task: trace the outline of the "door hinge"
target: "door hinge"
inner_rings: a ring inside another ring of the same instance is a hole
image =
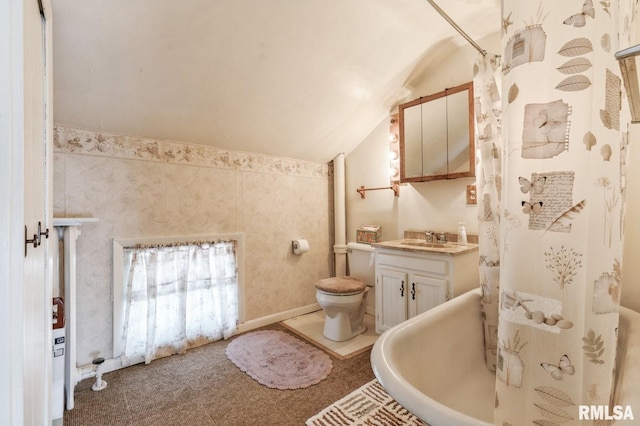
[[[33,244],[33,248],[37,248],[39,244],[39,236],[36,234],[34,234],[32,239],[28,239],[28,230],[26,225],[24,226],[25,230],[25,250],[24,254],[26,258],[28,250],[28,244]]]

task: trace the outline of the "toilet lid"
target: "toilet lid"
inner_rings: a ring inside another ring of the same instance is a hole
[[[338,294],[351,294],[363,291],[366,287],[365,282],[355,277],[344,276],[340,277],[334,277],[318,280],[314,286],[319,290],[327,293]]]

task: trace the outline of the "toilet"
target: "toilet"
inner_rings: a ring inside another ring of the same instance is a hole
[[[363,321],[366,308],[366,295],[370,287],[374,287],[375,275],[375,269],[373,259],[374,248],[367,244],[357,243],[347,243],[347,257],[349,272],[349,276],[334,277],[318,280],[315,285],[316,289],[316,299],[326,314],[323,332],[325,338],[339,342],[348,340],[366,331]]]

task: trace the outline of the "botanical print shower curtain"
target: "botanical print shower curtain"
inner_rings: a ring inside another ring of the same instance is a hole
[[[627,46],[632,1],[552,0],[530,1],[504,0],[502,14],[502,105],[503,165],[502,176],[499,322],[497,339],[496,386],[494,423],[500,425],[553,425],[579,422],[579,405],[609,405],[613,387],[621,281],[622,229],[628,125],[627,106],[615,52]]]
[[[238,318],[238,274],[236,262],[236,241],[212,241],[148,246],[144,245],[125,248],[125,275],[126,289],[125,314],[121,360],[123,366],[144,362],[148,364],[155,359],[175,354],[200,345],[231,336],[235,331]]]
[[[502,159],[501,120],[501,78],[500,57],[494,54],[480,55],[474,66],[474,93],[475,97],[476,145],[478,164],[476,168],[476,181],[478,200],[479,275],[482,292],[482,302],[486,359],[488,368],[494,371],[497,357],[498,297],[500,270],[500,202]]]

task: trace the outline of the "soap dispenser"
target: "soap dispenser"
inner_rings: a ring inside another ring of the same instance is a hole
[[[467,236],[464,222],[459,222],[457,240],[458,244],[466,245],[467,243]]]

